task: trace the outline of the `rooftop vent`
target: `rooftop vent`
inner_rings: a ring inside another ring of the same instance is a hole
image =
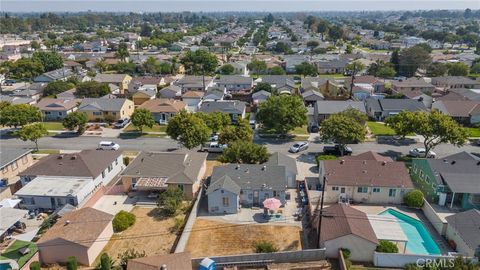
[[[456,162],[454,159],[451,163],[451,165],[454,165]]]
[[[73,157],[72,155],[70,159],[72,160],[76,160],[77,158],[76,154],[75,156],[74,154]]]
[[[65,226],[69,224],[70,224],[70,220],[66,220],[65,222]]]
[[[480,166],[480,161],[478,161],[476,165],[479,166]]]

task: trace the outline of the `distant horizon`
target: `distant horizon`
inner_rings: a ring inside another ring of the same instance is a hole
[[[140,13],[169,12],[263,12],[339,12],[380,11],[384,12],[393,11],[451,10],[463,10],[469,8],[473,10],[480,9],[480,1],[474,0],[453,1],[449,0],[425,0],[421,1],[405,0],[371,0],[367,1],[355,0],[339,0],[335,1],[329,0],[303,0],[297,1],[287,0],[275,1],[263,0],[259,1],[251,0],[242,1],[236,0],[180,0],[176,1],[166,0],[143,0],[139,1],[127,0],[86,0],[82,1],[78,0],[69,1],[65,0],[0,0],[0,11],[18,13],[67,12],[133,12]]]

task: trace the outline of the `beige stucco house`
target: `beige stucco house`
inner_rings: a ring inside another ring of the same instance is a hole
[[[123,98],[117,98],[113,99],[105,98],[87,98],[82,100],[81,104],[79,105],[78,110],[86,115],[89,121],[100,121],[111,120],[115,121],[124,118],[129,118],[133,114],[134,110],[134,105],[133,101]]]
[[[20,177],[17,175],[22,172],[33,164],[33,159],[31,153],[32,149],[24,149],[9,147],[1,146],[0,151],[0,200],[11,197],[15,192],[21,188],[21,182],[19,181]]]
[[[131,82],[132,78],[130,75],[126,74],[98,74],[92,79],[95,81],[102,83],[113,84],[119,87],[120,93],[121,94],[125,94],[125,92],[128,92],[129,83]]]
[[[44,233],[37,243],[39,251],[41,263],[46,264],[65,263],[69,256],[75,256],[79,264],[87,266],[92,266],[112,235],[113,235],[113,229],[112,225],[113,215],[89,207],[73,211],[63,215],[54,226]]]

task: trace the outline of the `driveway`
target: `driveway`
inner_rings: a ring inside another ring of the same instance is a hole
[[[93,208],[103,211],[110,214],[114,215],[121,211],[122,210],[129,212],[133,209],[135,201],[133,198],[130,198],[126,195],[104,195],[94,204]]]

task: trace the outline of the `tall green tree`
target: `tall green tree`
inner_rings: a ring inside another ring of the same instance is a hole
[[[11,78],[18,79],[32,79],[37,76],[41,74],[45,71],[43,65],[39,60],[35,59],[26,58],[22,58],[14,62],[10,61],[3,62],[0,66],[2,70],[1,72]]]
[[[265,61],[259,60],[254,57],[253,57],[251,61],[247,66],[248,69],[251,70],[254,75],[264,74],[267,70],[267,65]]]
[[[281,67],[279,66],[275,66],[273,67],[269,70],[269,74],[274,75],[285,75],[286,73],[284,69]]]
[[[464,63],[460,62],[456,62],[458,63],[448,63],[447,65],[448,71],[448,75],[453,76],[467,76],[469,73],[469,66]]]
[[[226,75],[230,75],[234,74],[235,70],[233,66],[230,64],[226,64],[222,66],[221,66],[218,71],[219,74]]]
[[[408,77],[414,76],[416,71],[420,68],[425,69],[429,66],[432,60],[428,51],[424,47],[419,45],[415,45],[415,46],[405,49],[400,52],[399,70],[399,74]]]
[[[310,63],[306,62],[302,62],[301,64],[297,65],[295,65],[295,69],[296,73],[305,76],[317,76],[317,67],[314,65]]]
[[[126,43],[122,42],[118,45],[118,48],[115,54],[115,56],[121,60],[122,61],[126,61],[126,57],[127,59],[129,57],[129,53],[128,48]]]
[[[271,93],[273,92],[272,86],[268,83],[264,82],[261,82],[257,83],[257,84],[254,89],[254,92],[258,92],[263,90],[268,92]]]
[[[270,155],[269,154],[266,147],[262,145],[256,144],[250,141],[243,141],[240,140],[230,143],[219,158],[219,161],[226,163],[232,163],[255,164],[260,164],[268,161]]]
[[[48,135],[48,131],[43,123],[32,123],[34,124],[29,124],[22,127],[22,129],[18,131],[18,135],[21,140],[25,141],[29,140],[35,143],[36,150],[38,151],[39,147],[38,146],[38,140],[44,136]]]
[[[437,110],[433,110],[430,112],[413,112],[403,111],[397,115],[389,117],[385,121],[388,126],[395,130],[398,135],[405,135],[409,133],[415,133],[423,138],[423,143],[427,153],[441,143],[449,143],[458,146],[462,146],[466,141],[468,134],[465,128],[462,127],[449,116],[444,114]]]
[[[443,76],[447,73],[448,69],[446,64],[439,62],[434,62],[428,66],[426,75],[430,77],[438,77]]]
[[[113,266],[113,262],[112,260],[107,253],[102,253],[101,257],[100,258],[100,265],[99,269],[102,270],[111,270]]]
[[[86,128],[86,124],[88,121],[87,115],[81,112],[77,111],[70,113],[63,119],[62,123],[65,128],[72,131],[76,129],[78,134],[80,135],[84,133]]]
[[[337,113],[332,115],[321,123],[321,127],[320,136],[323,141],[334,141],[341,146],[340,149],[342,155],[343,155],[343,151],[346,145],[354,141],[362,142],[365,138],[367,132],[365,126],[358,122],[357,122],[355,118],[341,113]]]
[[[273,130],[278,133],[283,135],[297,127],[299,127],[307,124],[307,110],[301,97],[296,95],[271,95],[266,101],[261,103],[256,116],[257,121],[263,124],[264,128]]]
[[[185,110],[179,111],[179,113],[169,120],[166,131],[169,136],[188,149],[192,149],[193,148],[201,145],[208,141],[211,131],[202,119],[194,114],[189,113]]]
[[[220,131],[231,124],[231,120],[229,115],[225,113],[219,112],[206,113],[202,112],[199,112],[195,114],[204,121],[204,122],[212,132],[216,133]]]
[[[16,104],[14,105],[10,105],[3,108],[0,115],[0,124],[5,125],[3,126],[17,127],[26,125],[30,123],[37,122],[42,120],[42,116],[40,111],[36,107],[26,104]]]
[[[74,88],[76,86],[72,83],[63,81],[55,81],[48,83],[43,92],[43,96],[54,96],[63,92]]]
[[[342,39],[344,35],[344,32],[342,28],[338,26],[334,25],[333,25],[329,27],[328,34],[329,38],[335,42],[337,42],[337,40]]]
[[[198,50],[194,51],[189,51],[179,60],[184,66],[188,74],[193,75],[203,75],[214,74],[215,70],[217,69],[218,61],[215,55],[205,50]]]
[[[143,130],[145,126],[146,127],[152,128],[155,123],[155,121],[152,114],[149,110],[141,108],[137,108],[133,113],[131,116],[131,121],[134,126],[143,134]]]
[[[37,60],[41,63],[44,68],[45,72],[51,71],[57,69],[59,69],[63,67],[63,60],[61,56],[58,53],[54,52],[34,52],[32,56],[32,60]]]
[[[159,207],[169,216],[174,216],[178,211],[182,205],[184,197],[184,195],[183,191],[179,188],[175,187],[176,188],[170,187],[169,188],[160,194],[157,203],[158,207]]]
[[[85,82],[80,82],[76,87],[75,97],[85,98],[98,98],[106,95],[111,93],[110,89],[106,83],[102,83],[94,81],[89,81]]]
[[[400,51],[397,49],[395,49],[392,53],[391,55],[390,62],[392,65],[397,74],[399,73],[400,69]]]
[[[236,125],[234,126],[230,125],[223,128],[219,136],[219,142],[222,144],[228,144],[235,141],[239,140],[244,141],[252,141],[253,137],[253,131],[249,124],[248,120],[244,119],[238,119]]]

